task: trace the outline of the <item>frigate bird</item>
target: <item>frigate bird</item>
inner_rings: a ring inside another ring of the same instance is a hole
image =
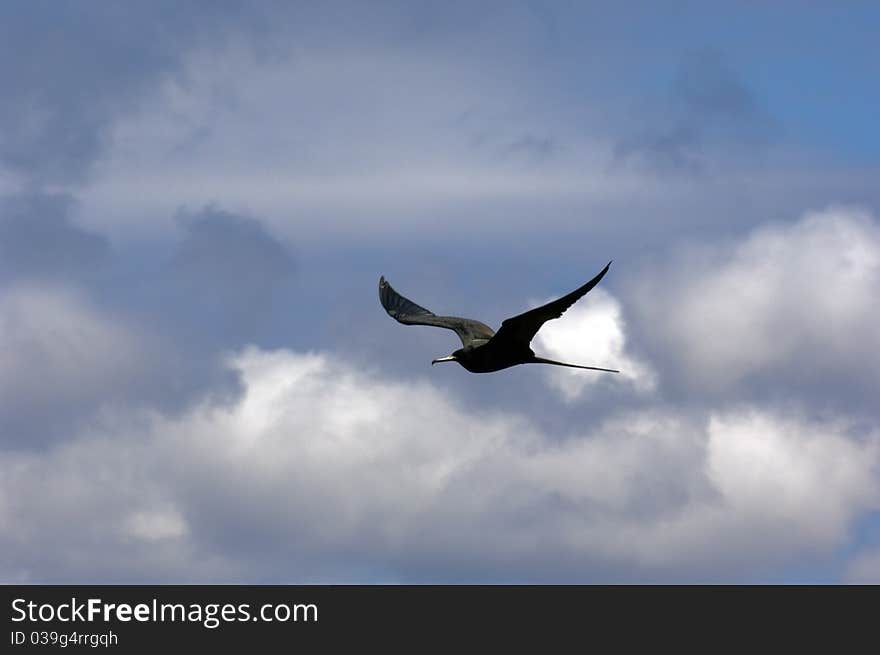
[[[519,364],[536,363],[618,373],[615,369],[570,364],[536,356],[529,344],[544,323],[549,320],[559,318],[566,310],[595,286],[610,268],[610,261],[602,271],[581,287],[558,299],[505,320],[497,333],[480,321],[452,316],[439,316],[413,302],[396,292],[383,276],[379,279],[379,294],[380,302],[391,317],[404,325],[425,325],[445,328],[455,331],[460,339],[463,347],[444,357],[433,359],[432,364],[455,361],[467,370],[476,373],[493,372]]]

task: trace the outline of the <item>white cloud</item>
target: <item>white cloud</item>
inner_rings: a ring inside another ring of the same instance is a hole
[[[868,507],[876,500],[877,481],[872,478],[873,469],[860,459],[866,456],[868,462],[876,463],[877,444],[846,439],[846,422],[813,424],[799,421],[783,421],[758,411],[750,410],[732,415],[713,416],[708,425],[708,454],[707,469],[710,480],[734,510],[770,525],[800,533],[806,543],[833,543],[843,537],[853,508]]]
[[[639,392],[652,391],[656,385],[656,374],[648,364],[627,353],[626,348],[626,327],[620,302],[603,289],[596,288],[567,311],[560,319],[546,322],[533,340],[533,350],[539,355],[565,362],[620,370],[620,374],[591,373],[580,370],[554,368],[547,371],[548,381],[569,401],[575,400],[589,387],[596,384],[630,383]]]
[[[490,579],[582,580],[690,576],[714,579],[795,561],[798,554],[826,552],[845,541],[852,520],[877,503],[878,434],[852,435],[847,421],[817,422],[754,408],[722,410],[707,418],[661,407],[624,413],[566,437],[544,433],[523,416],[464,410],[434,386],[388,381],[324,355],[250,349],[231,359],[243,376],[244,396],[228,404],[204,403],[179,416],[107,415],[89,433],[45,453],[18,454],[0,462],[0,545],[8,556],[1,574],[7,579],[97,581],[132,576],[153,580],[256,581]]]
[[[808,214],[796,223],[765,226],[754,231],[745,239],[726,247],[706,247],[686,254],[665,273],[643,277],[634,305],[645,335],[659,352],[669,356],[692,386],[722,390],[755,376],[768,375],[801,381],[816,381],[831,377],[851,379],[868,378],[876,381],[880,365],[880,305],[875,301],[880,294],[880,227],[870,215],[860,210],[839,208]]]

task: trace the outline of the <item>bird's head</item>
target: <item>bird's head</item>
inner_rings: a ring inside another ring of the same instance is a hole
[[[459,349],[451,354],[450,355],[432,360],[432,365],[437,363],[446,362],[457,361],[459,360],[459,356],[463,349]]]

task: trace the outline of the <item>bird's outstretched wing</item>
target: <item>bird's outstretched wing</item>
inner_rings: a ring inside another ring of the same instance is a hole
[[[484,341],[493,337],[494,331],[486,325],[478,321],[463,318],[447,316],[438,316],[401,295],[395,291],[383,276],[379,282],[379,296],[381,303],[389,315],[400,323],[407,325],[424,325],[440,327],[456,331],[464,347],[475,341]]]
[[[546,321],[560,317],[567,309],[588,292],[599,282],[609,269],[611,261],[595,277],[582,286],[570,293],[558,299],[546,304],[505,320],[492,341],[514,344],[527,345]]]

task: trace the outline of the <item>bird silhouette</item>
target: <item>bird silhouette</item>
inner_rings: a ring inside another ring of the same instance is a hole
[[[615,369],[570,364],[536,356],[529,344],[544,323],[549,320],[559,318],[566,310],[595,286],[610,268],[610,262],[595,277],[574,291],[554,301],[504,320],[497,333],[483,323],[475,320],[451,316],[438,316],[401,295],[381,276],[379,282],[379,296],[381,304],[392,318],[405,325],[425,325],[445,328],[455,331],[461,340],[463,347],[444,357],[433,359],[432,364],[454,361],[472,373],[495,372],[518,364],[537,363],[617,373]]]

